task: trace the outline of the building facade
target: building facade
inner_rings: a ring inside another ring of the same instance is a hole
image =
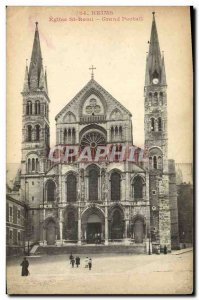
[[[178,210],[179,230],[179,236],[180,246],[181,248],[188,247],[192,246],[194,242],[194,234],[193,227],[194,223],[193,204],[193,185],[189,183],[182,183],[178,185],[177,186],[178,198],[177,196],[178,203]]]
[[[140,159],[140,150],[133,152],[135,160],[121,158],[123,149],[130,149],[134,146],[131,113],[96,81],[92,73],[91,79],[85,86],[56,116],[56,141],[57,147],[68,159],[63,162],[53,153],[53,161],[49,159],[50,148],[49,119],[49,111],[50,99],[48,94],[47,75],[43,67],[38,27],[38,22],[36,26],[32,54],[29,69],[26,65],[24,85],[22,93],[23,101],[23,129],[22,154],[19,192],[21,200],[27,204],[28,210],[28,221],[31,228],[31,240],[43,246],[50,245],[84,244],[91,243],[140,245],[144,247],[151,242],[153,249],[162,249],[166,245],[169,251],[173,248],[178,247],[178,226],[177,197],[175,179],[175,166],[174,161],[168,159],[167,110],[167,85],[164,58],[160,51],[155,17],[153,13],[149,51],[147,55],[144,91],[145,124],[145,160]],[[112,150],[113,160],[105,154],[105,159],[95,161],[94,156],[99,148]],[[77,160],[79,154],[86,156],[86,148],[90,149],[90,160],[85,159]],[[74,155],[74,145],[79,152]]]
[[[15,193],[15,190],[11,190],[11,188],[7,186],[6,205],[6,251],[7,255],[16,255],[22,254],[24,253],[25,243],[25,229],[26,225],[25,218],[25,203],[22,202],[19,194],[17,190]]]

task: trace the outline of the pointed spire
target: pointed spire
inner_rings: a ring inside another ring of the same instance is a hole
[[[28,61],[26,58],[26,62],[25,75],[24,81],[23,92],[28,92],[29,90],[29,79],[28,68],[27,61]]]
[[[39,78],[39,88],[40,90],[44,90],[45,88],[45,76],[44,72],[43,65],[41,65],[41,70]]]
[[[148,51],[147,53],[146,60],[146,64],[145,79],[145,84],[146,86],[150,84],[150,81],[148,69]]]
[[[47,67],[45,65],[45,79],[46,91],[47,95],[48,94],[48,90],[47,77]]]
[[[153,78],[155,77],[159,79],[160,81],[161,74],[162,62],[160,49],[158,35],[155,17],[155,12],[153,12],[153,18],[152,23],[150,40],[149,45],[148,61],[147,62],[146,72],[148,72],[145,77],[149,76],[150,82],[151,83]],[[146,85],[150,83],[145,82]]]
[[[31,59],[29,70],[30,89],[33,90],[38,88],[39,84],[39,79],[42,67],[42,57],[40,43],[38,27],[38,22],[36,22],[35,32],[33,45]]]
[[[167,85],[166,76],[165,66],[164,59],[164,52],[162,55],[162,65],[161,80],[161,84],[163,85]]]

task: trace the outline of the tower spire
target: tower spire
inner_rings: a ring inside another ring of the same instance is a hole
[[[39,33],[38,26],[38,22],[36,22],[35,32],[33,45],[31,58],[29,70],[29,77],[30,85],[30,89],[33,90],[37,89],[39,87],[40,75],[42,67],[42,56],[40,44]]]
[[[164,52],[162,52],[162,65],[161,80],[161,84],[163,85],[167,85],[166,76],[165,66],[164,59]]]
[[[160,82],[161,77],[162,63],[162,61],[160,49],[158,35],[157,29],[155,16],[155,12],[152,12],[153,16],[152,22],[151,33],[149,44],[149,48],[148,57],[147,61],[146,72],[148,72],[148,75],[146,74],[145,78],[149,78],[149,81],[151,82],[145,82],[145,85],[147,85],[151,83],[153,79],[154,78],[158,78]]]

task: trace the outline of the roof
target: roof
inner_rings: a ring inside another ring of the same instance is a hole
[[[80,99],[85,93],[92,89],[94,89],[99,92],[103,94],[107,97],[111,99],[113,101],[124,110],[127,111],[125,112],[131,116],[132,116],[131,112],[127,109],[117,100],[107,91],[97,82],[93,79],[91,79],[75,96],[56,116],[55,119],[56,121],[69,107],[72,104],[76,101]]]

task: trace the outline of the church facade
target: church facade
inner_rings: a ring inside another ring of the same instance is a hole
[[[27,217],[28,229],[27,238],[33,243],[38,243],[44,247],[50,245],[65,246],[73,244],[83,245],[90,243],[109,245],[139,245],[146,248],[149,243],[154,251],[163,249],[166,244],[168,251],[178,247],[178,238],[177,199],[174,161],[168,159],[167,108],[167,85],[164,58],[160,51],[155,17],[153,14],[149,51],[147,55],[143,105],[145,109],[144,127],[145,131],[145,145],[144,154],[140,160],[141,148],[132,152],[135,159],[131,160],[125,155],[121,158],[123,151],[134,149],[133,138],[132,116],[130,112],[95,80],[93,74],[93,68],[91,79],[85,86],[55,117],[56,123],[56,151],[50,150],[50,134],[49,113],[50,99],[48,94],[47,75],[43,67],[39,35],[38,24],[36,24],[30,67],[26,66],[24,85],[22,93],[23,103],[23,115],[22,120],[23,132],[21,169],[18,177],[20,198],[26,205],[28,212]],[[112,160],[105,151],[104,159],[95,160],[94,156],[99,149],[112,151]],[[57,149],[66,158],[63,162],[57,153]],[[90,159],[85,159],[88,151]],[[78,159],[84,153],[84,159]]]

